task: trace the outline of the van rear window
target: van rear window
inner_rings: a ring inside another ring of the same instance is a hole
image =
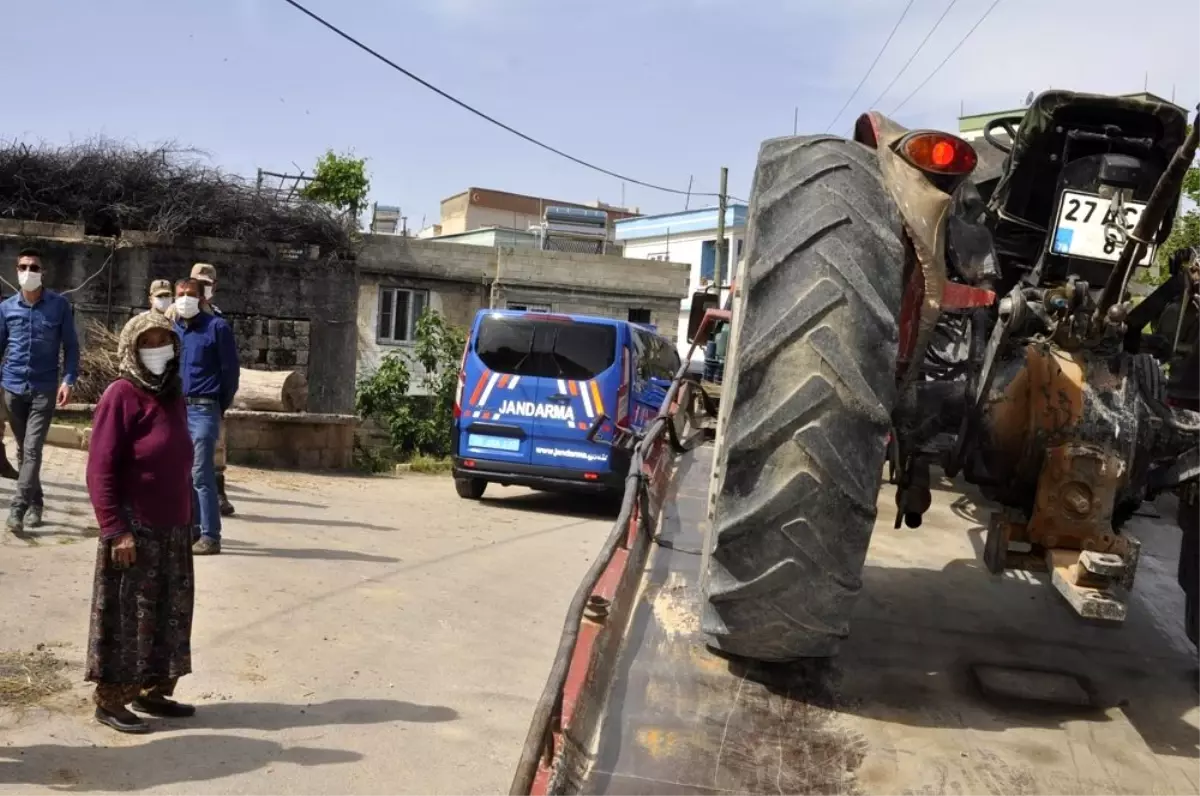
[[[616,328],[608,325],[513,316],[489,316],[481,321],[474,351],[489,369],[496,372],[522,376],[584,380],[592,379],[613,365],[615,360]]]

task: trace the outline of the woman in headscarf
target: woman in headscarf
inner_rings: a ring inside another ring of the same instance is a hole
[[[106,389],[95,410],[87,468],[87,488],[101,531],[95,570],[86,679],[95,683],[96,720],[126,734],[148,732],[150,726],[128,707],[154,716],[181,717],[193,715],[194,708],[171,699],[178,678],[191,672],[190,640],[193,609],[193,573],[191,512],[192,447],[179,377],[179,342],[168,319],[156,312],[136,316],[125,325],[119,340],[120,377]]]

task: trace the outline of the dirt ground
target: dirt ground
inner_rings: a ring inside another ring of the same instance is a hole
[[[82,674],[95,547],[94,523],[83,485],[83,453],[46,448],[47,524],[29,544],[4,533],[0,553],[0,653],[46,652],[62,660],[70,689],[22,711],[0,708],[0,793],[131,791],[171,793],[490,793],[506,790],[557,643],[565,608],[612,522],[608,505],[511,489],[494,489],[480,505],[458,499],[448,477],[356,478],[282,474],[231,467],[228,492],[239,513],[226,521],[223,555],[196,560],[197,599],[193,674],[180,682],[178,697],[199,705],[192,720],[159,723],[151,736],[124,737],[96,724]],[[14,482],[2,481],[0,499],[6,508]]]

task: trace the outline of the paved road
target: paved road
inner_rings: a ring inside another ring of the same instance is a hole
[[[480,505],[458,499],[448,478],[416,475],[376,479],[275,474],[230,468],[230,496],[240,511],[227,525],[224,555],[196,561],[198,590],[194,674],[180,683],[179,697],[198,702],[199,715],[142,738],[120,736],[91,722],[87,688],[80,681],[95,544],[86,534],[92,519],[82,484],[82,453],[47,448],[47,527],[32,546],[6,535],[0,545],[0,650],[32,650],[41,642],[65,659],[77,688],[22,716],[0,712],[0,794],[58,790],[190,793],[491,793],[506,790],[536,697],[544,685],[566,606],[612,521],[607,505],[498,488]],[[6,507],[13,482],[0,482],[0,499]]]

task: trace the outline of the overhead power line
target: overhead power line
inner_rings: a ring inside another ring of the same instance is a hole
[[[946,64],[999,4],[1002,0],[994,0],[985,12],[938,65],[908,96],[888,113],[895,114],[915,96]]]
[[[931,38],[946,17],[959,0],[950,0],[949,4],[936,21],[901,68],[875,100],[869,105],[867,109],[875,109],[907,70]]]
[[[672,188],[640,180],[602,167],[565,152],[511,126],[480,110],[406,69],[310,10],[294,0],[282,0],[340,37],[422,86],[467,111],[504,130],[534,145],[577,164],[605,175],[636,185],[666,193],[688,196],[689,191]],[[718,193],[701,193],[691,192],[690,196],[720,197]],[[745,201],[729,196],[731,200],[743,203]]]
[[[902,13],[860,81],[843,105],[827,126],[825,132],[829,131],[849,106],[870,75],[890,43],[915,1],[909,0]]]

